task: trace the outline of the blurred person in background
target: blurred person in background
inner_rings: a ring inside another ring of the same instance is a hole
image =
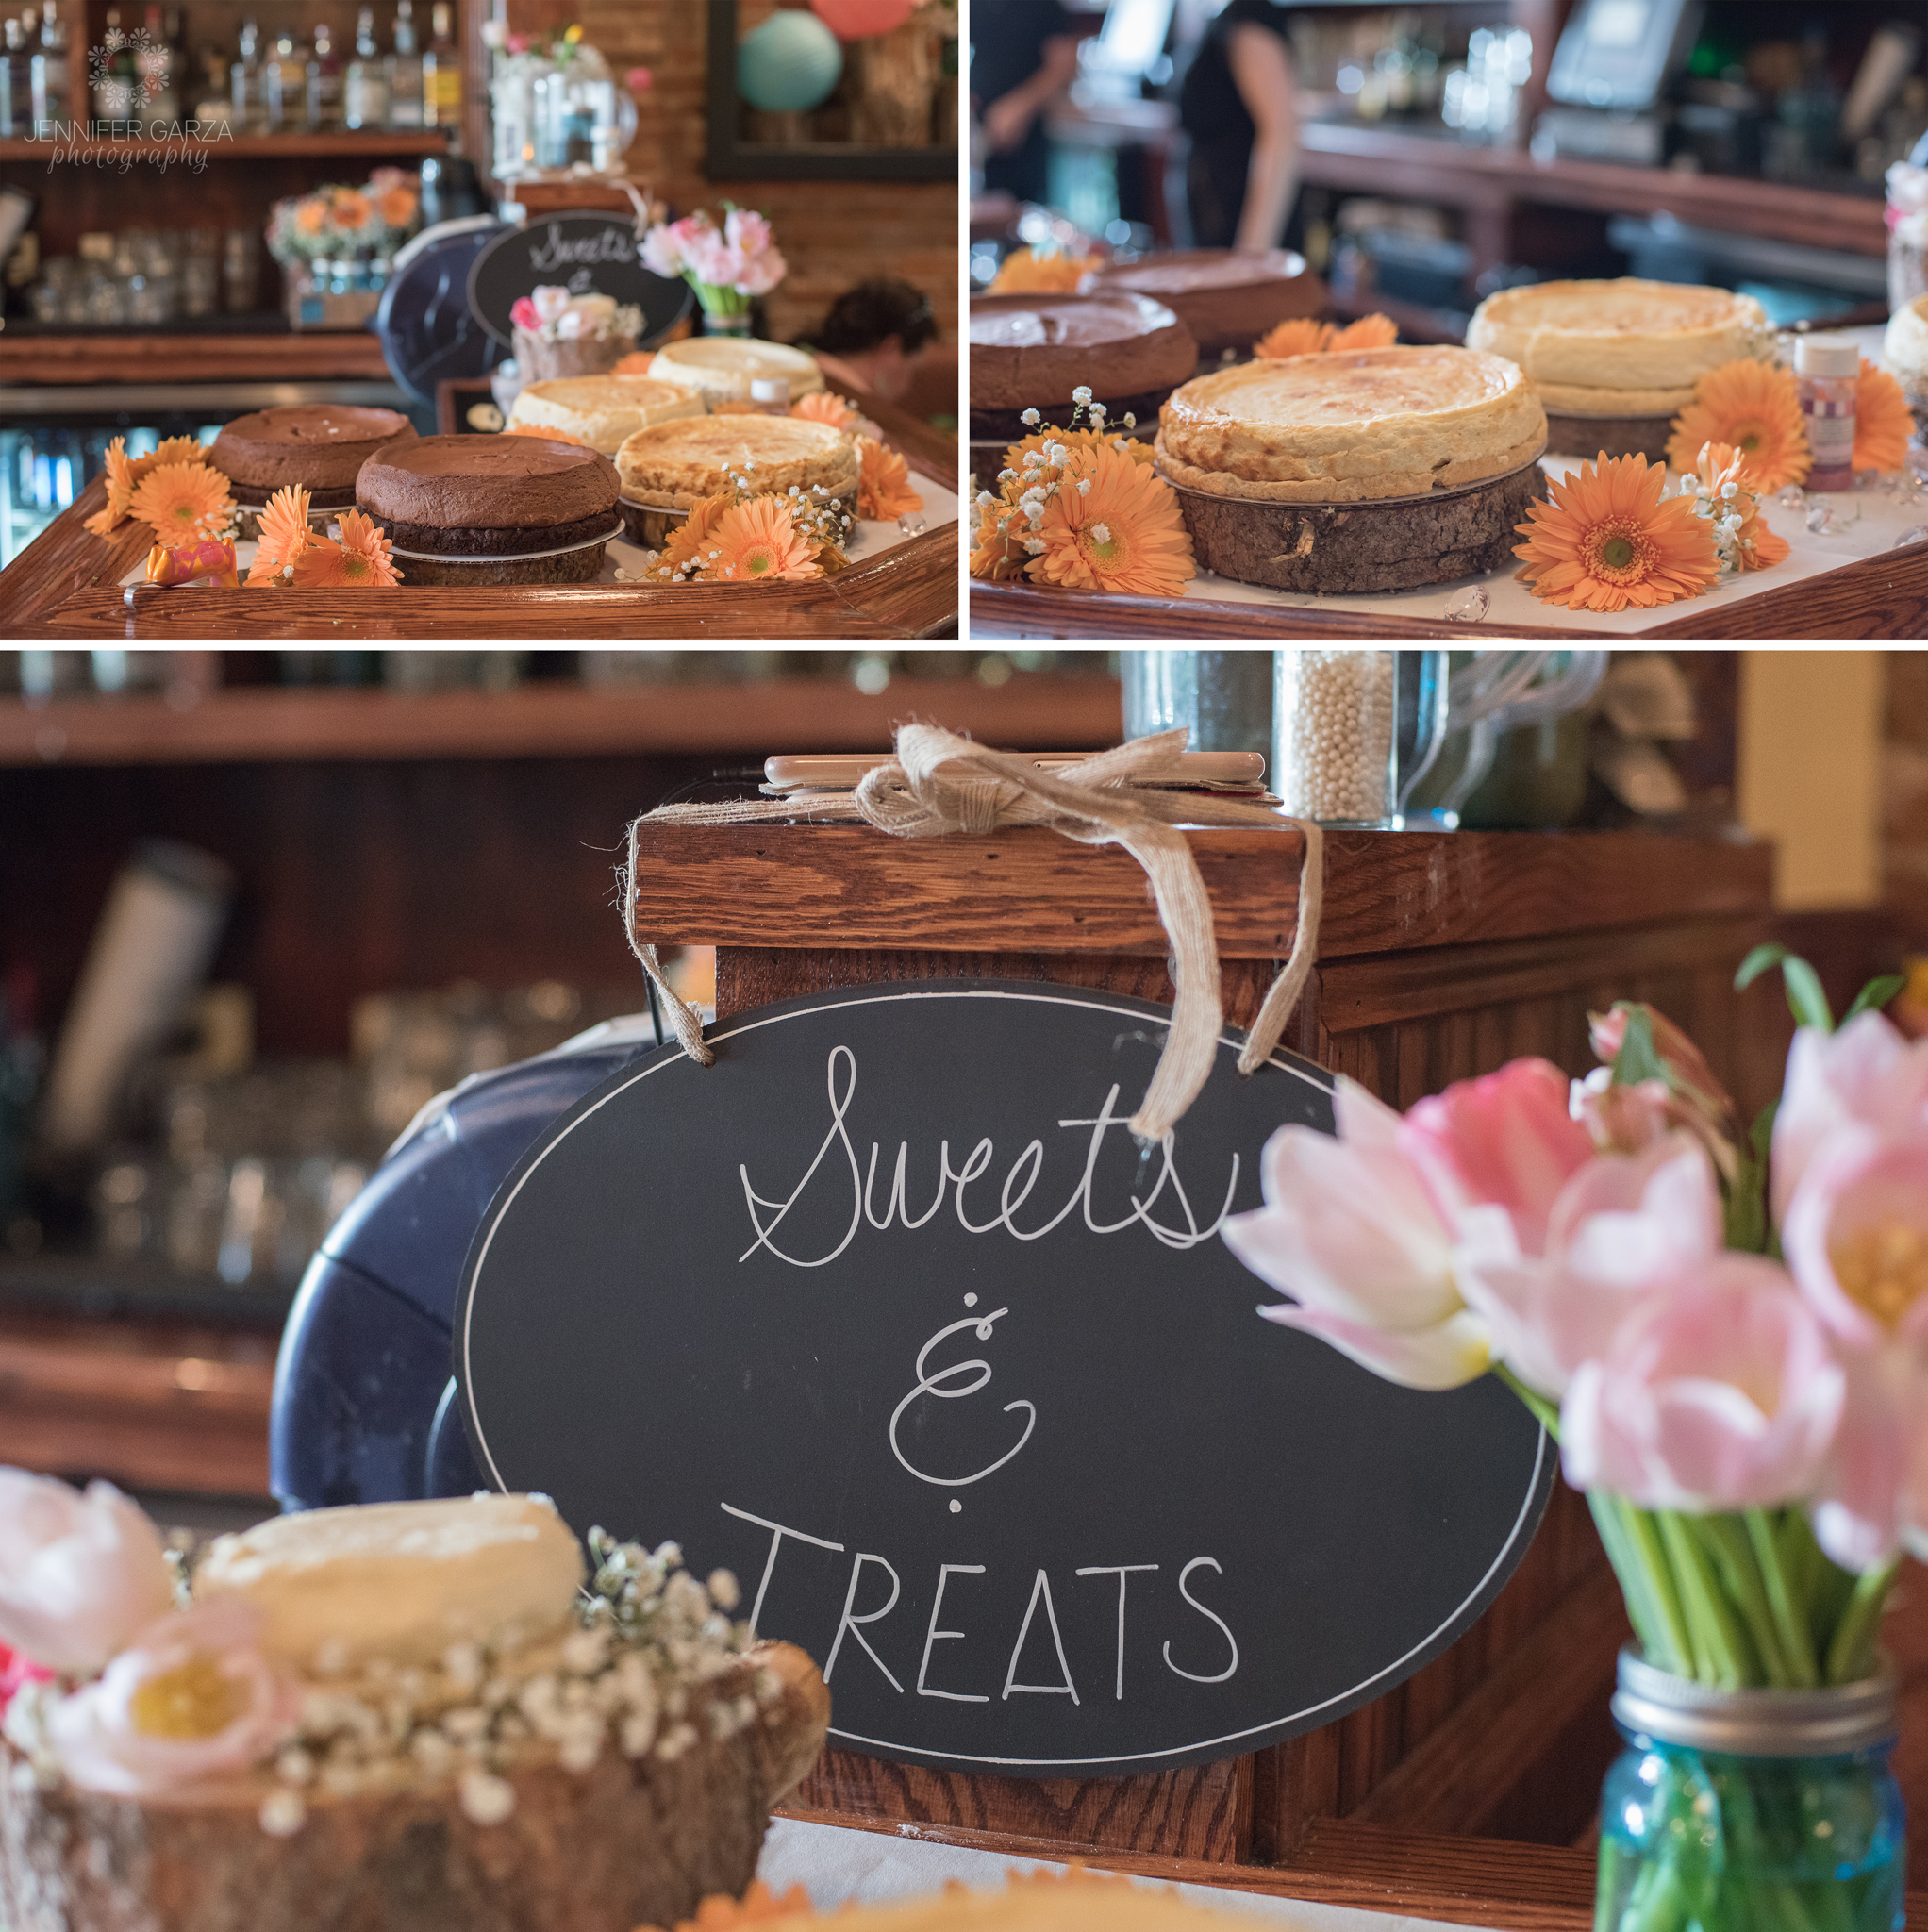
[[[1075,25],[1060,0],[973,0],[972,10],[971,107],[984,139],[984,192],[1006,192],[1022,203],[1049,203],[1050,145],[1045,112],[1068,89],[1077,70]]]
[[[924,418],[955,418],[956,407],[957,352],[937,341],[938,326],[930,296],[900,276],[872,277],[851,288],[839,297],[806,346],[839,358],[873,394]]]
[[[1229,0],[1206,25],[1185,73],[1179,101],[1181,124],[1190,138],[1187,183],[1193,245],[1258,252],[1280,246],[1296,195],[1299,157],[1297,87],[1287,31],[1288,8],[1274,0]]]

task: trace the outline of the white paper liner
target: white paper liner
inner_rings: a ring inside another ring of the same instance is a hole
[[[533,552],[481,556],[467,556],[440,553],[424,553],[406,550],[391,544],[391,552],[393,557],[438,563],[469,564],[490,564],[529,561],[574,553],[623,537],[625,526],[619,523],[601,536],[561,547]]]

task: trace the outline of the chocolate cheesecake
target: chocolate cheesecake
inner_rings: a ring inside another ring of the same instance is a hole
[[[616,531],[617,473],[610,459],[590,448],[531,436],[458,435],[423,438],[370,458],[356,486],[357,506],[386,529],[398,555],[406,557],[409,585],[544,583],[591,580],[601,572],[604,541]]]
[[[1133,415],[1146,439],[1155,431],[1158,409],[1172,389],[1193,375],[1199,355],[1192,334],[1169,307],[1143,294],[1118,291],[1088,295],[1033,294],[985,295],[972,299],[969,325],[971,362],[971,441],[1007,444],[1031,432],[1022,413],[1035,408],[1048,425],[1069,426],[1075,389],[1088,386],[1113,427],[1124,432],[1126,415]]]
[[[277,407],[238,418],[223,426],[209,453],[209,463],[229,478],[236,502],[244,508],[261,508],[277,490],[291,485],[307,489],[312,510],[349,508],[356,503],[356,480],[362,464],[374,454],[398,443],[419,440],[407,417],[386,408],[323,404]]]
[[[1282,321],[1321,312],[1327,293],[1302,256],[1287,249],[1252,253],[1229,250],[1184,250],[1151,255],[1130,264],[1105,269],[1088,278],[1086,287],[1093,292],[1134,291],[1166,305],[1191,331],[1204,362],[1216,363],[1226,355],[1247,356],[1259,337]]]

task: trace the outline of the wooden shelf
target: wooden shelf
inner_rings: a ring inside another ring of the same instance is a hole
[[[1011,748],[1076,750],[1117,743],[1122,730],[1119,686],[1106,676],[1018,673],[1000,688],[971,679],[895,678],[883,693],[871,697],[836,679],[789,678],[758,684],[615,687],[532,686],[508,693],[459,691],[415,695],[363,690],[243,690],[216,692],[178,711],[163,699],[71,700],[32,708],[18,700],[0,702],[0,765],[108,766],[279,761],[566,757],[655,753],[717,753],[761,758],[773,752],[888,749],[892,723],[916,715],[940,718],[948,727]]]
[[[1569,159],[1541,162],[1521,149],[1464,143],[1449,136],[1343,123],[1307,121],[1301,125],[1303,180],[1323,186],[1428,201],[1475,210],[1501,210],[1520,202],[1620,214],[1671,214],[1685,224],[1869,256],[1885,256],[1888,244],[1882,200],[1766,181]]]
[[[0,384],[91,385],[123,383],[306,381],[323,379],[391,380],[377,336],[366,330],[242,333],[0,334]]]
[[[448,144],[449,133],[438,129],[237,136],[204,140],[154,141],[119,137],[85,143],[90,150],[134,161],[165,158],[178,161],[184,155],[210,159],[244,159],[352,157],[415,157],[444,152]],[[45,160],[58,143],[12,138],[0,140],[0,160]]]

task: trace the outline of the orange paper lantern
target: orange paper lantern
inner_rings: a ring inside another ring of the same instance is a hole
[[[842,41],[853,41],[886,34],[910,19],[915,0],[809,0],[813,11]]]

